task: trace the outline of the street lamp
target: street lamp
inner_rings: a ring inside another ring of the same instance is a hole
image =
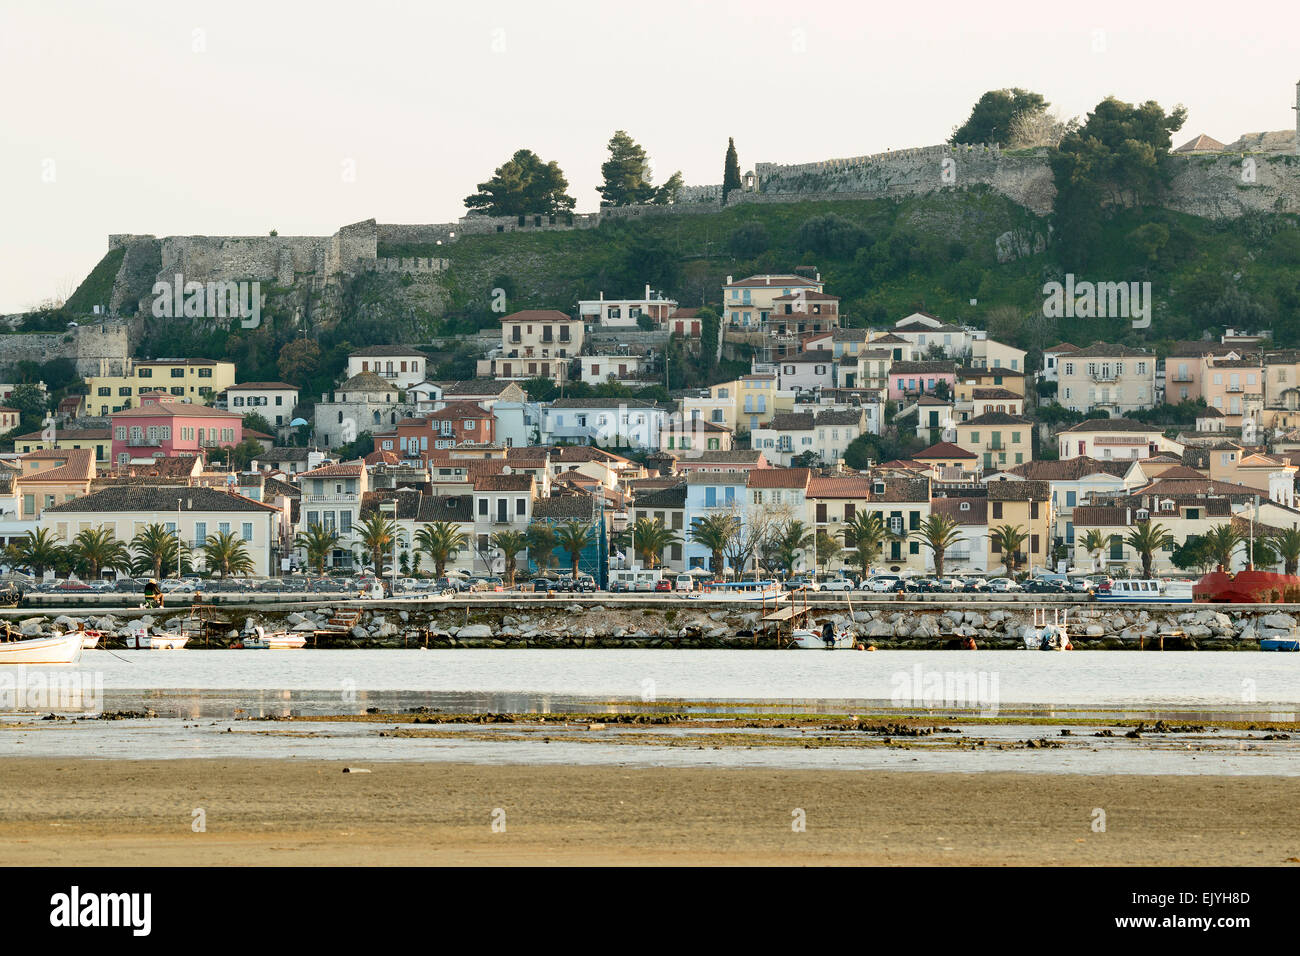
[[[177,579],[180,580],[181,576],[181,549],[182,545],[181,530],[181,511],[182,499],[178,497],[177,502],[177,511],[176,534],[177,552],[176,556],[177,566]]]

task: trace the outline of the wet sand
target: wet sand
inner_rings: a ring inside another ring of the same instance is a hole
[[[952,865],[1070,864],[1149,865],[1278,865],[1300,861],[1300,822],[1294,812],[1294,780],[1280,777],[1075,775],[550,766],[496,766],[438,763],[352,763],[372,773],[343,774],[344,762],[202,759],[154,761],[8,758],[0,762],[0,847],[5,865],[119,865],[803,864]],[[203,809],[206,832],[194,832],[195,809]],[[1105,832],[1094,832],[1097,808],[1105,812]],[[795,832],[796,811],[802,811],[807,829]]]

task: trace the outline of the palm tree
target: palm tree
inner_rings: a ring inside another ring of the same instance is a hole
[[[180,547],[178,532],[167,530],[161,523],[151,523],[139,531],[131,541],[130,547],[133,554],[132,573],[139,574],[148,574],[155,578],[162,577],[172,571],[177,563],[179,547],[181,567],[188,565],[188,556],[186,550]]]
[[[325,563],[340,543],[340,534],[332,528],[327,530],[317,523],[312,523],[305,532],[300,532],[295,541],[295,547],[304,549],[307,554],[308,565],[315,568],[319,576],[323,576]]]
[[[1006,569],[1008,578],[1012,578],[1018,563],[1017,554],[1021,546],[1029,536],[1028,532],[1024,530],[1024,526],[1005,524],[994,528],[989,533],[988,537],[993,544],[995,552],[1001,552],[1001,562]]]
[[[647,567],[653,569],[660,564],[662,551],[672,545],[681,543],[680,537],[672,531],[664,527],[662,520],[643,517],[636,520],[632,530],[633,549],[635,554],[642,558]]]
[[[1096,566],[1101,553],[1107,548],[1108,543],[1106,538],[1099,529],[1094,528],[1087,531],[1080,540],[1080,544],[1092,557],[1094,570]]]
[[[770,552],[787,576],[792,575],[795,560],[801,552],[812,546],[815,536],[801,520],[789,520],[774,530],[768,543]]]
[[[57,564],[66,550],[59,544],[52,531],[47,528],[39,528],[34,531],[30,531],[16,544],[16,551],[19,562],[31,568],[35,577],[42,577],[45,571]]]
[[[498,548],[503,552],[505,563],[506,586],[513,587],[515,578],[517,557],[518,553],[525,550],[529,544],[525,533],[512,530],[506,530],[492,534],[489,540],[492,546]]]
[[[373,511],[356,525],[354,533],[373,561],[376,576],[382,575],[383,557],[391,548],[397,529],[394,521],[379,511]]]
[[[117,540],[112,530],[104,526],[94,529],[84,529],[77,534],[70,549],[75,557],[85,568],[90,578],[97,579],[102,569],[117,570],[130,567],[130,557],[125,544]]]
[[[219,570],[221,579],[225,579],[228,574],[244,575],[253,573],[254,563],[243,540],[231,532],[218,532],[208,536],[204,546],[205,560],[208,570]]]
[[[435,577],[440,578],[444,575],[446,564],[456,556],[467,544],[466,536],[455,523],[443,521],[437,521],[425,525],[416,531],[415,538],[417,567],[420,552],[428,554],[435,566]]]
[[[1289,528],[1274,533],[1271,537],[1271,544],[1277,555],[1284,563],[1284,574],[1295,575],[1300,564],[1300,528]]]
[[[1175,538],[1163,525],[1154,524],[1148,520],[1138,522],[1137,526],[1124,537],[1124,542],[1138,554],[1142,563],[1143,578],[1152,578],[1152,567],[1154,553],[1164,547],[1175,543]]]
[[[689,539],[710,551],[710,570],[716,577],[722,574],[724,562],[724,553],[728,545],[739,531],[740,523],[739,517],[733,514],[715,513],[694,522],[689,532]]]
[[[885,542],[897,540],[898,536],[888,528],[880,512],[859,511],[843,527],[840,532],[847,547],[856,549],[856,558],[864,578],[869,575],[872,562],[881,553]]]
[[[947,514],[932,514],[923,521],[918,528],[913,530],[909,537],[918,541],[932,551],[936,577],[942,578],[944,573],[944,560],[947,551],[964,537],[957,521]]]
[[[557,546],[568,554],[570,559],[572,579],[576,582],[579,572],[579,562],[581,553],[592,541],[594,537],[594,529],[588,524],[574,520],[559,526],[554,532]]]
[[[533,563],[541,570],[549,570],[552,565],[556,563],[554,551],[558,543],[558,539],[554,529],[548,522],[536,522],[529,526],[525,533],[529,555]]]
[[[1222,566],[1225,571],[1231,571],[1232,556],[1237,547],[1244,542],[1243,536],[1229,522],[1216,526],[1205,534],[1206,547],[1208,552],[1212,557],[1216,565]]]

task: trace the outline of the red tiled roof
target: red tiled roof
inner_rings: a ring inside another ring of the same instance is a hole
[[[811,470],[806,468],[767,468],[765,469],[752,469],[747,472],[747,486],[753,488],[807,488],[811,477]]]
[[[920,461],[935,460],[945,460],[954,458],[971,459],[978,459],[978,455],[949,442],[940,442],[914,454],[914,460]]]

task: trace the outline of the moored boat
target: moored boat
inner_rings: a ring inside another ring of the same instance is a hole
[[[188,640],[188,635],[157,631],[151,633],[147,628],[142,628],[133,631],[124,637],[124,645],[126,649],[143,650],[167,650],[184,648]]]
[[[1096,600],[1100,602],[1145,603],[1159,604],[1176,603],[1192,603],[1194,599],[1194,591],[1191,581],[1162,581],[1154,579],[1115,579],[1111,581],[1109,592],[1096,593]]]
[[[306,642],[306,638],[301,634],[286,631],[266,632],[262,626],[256,626],[252,633],[242,638],[240,642],[235,647],[245,649],[295,649],[302,648]]]
[[[78,662],[82,651],[83,638],[79,633],[70,632],[0,641],[0,664],[38,665],[43,664],[74,664]]]
[[[1051,617],[1047,608],[1034,608],[1034,626],[1025,628],[1022,638],[1026,649],[1033,650],[1063,651],[1074,650],[1068,634],[1068,609],[1051,609]]]
[[[1195,585],[1193,590],[1197,601],[1216,603],[1275,603],[1300,601],[1300,576],[1248,569],[1232,574],[1220,569],[1204,575]]]
[[[1300,638],[1294,636],[1290,637],[1261,638],[1259,642],[1261,652],[1262,651],[1300,652]]]
[[[804,628],[793,630],[791,646],[802,649],[853,649],[855,645],[854,637],[848,629],[836,630],[831,635],[827,635],[824,629],[820,631]]]

